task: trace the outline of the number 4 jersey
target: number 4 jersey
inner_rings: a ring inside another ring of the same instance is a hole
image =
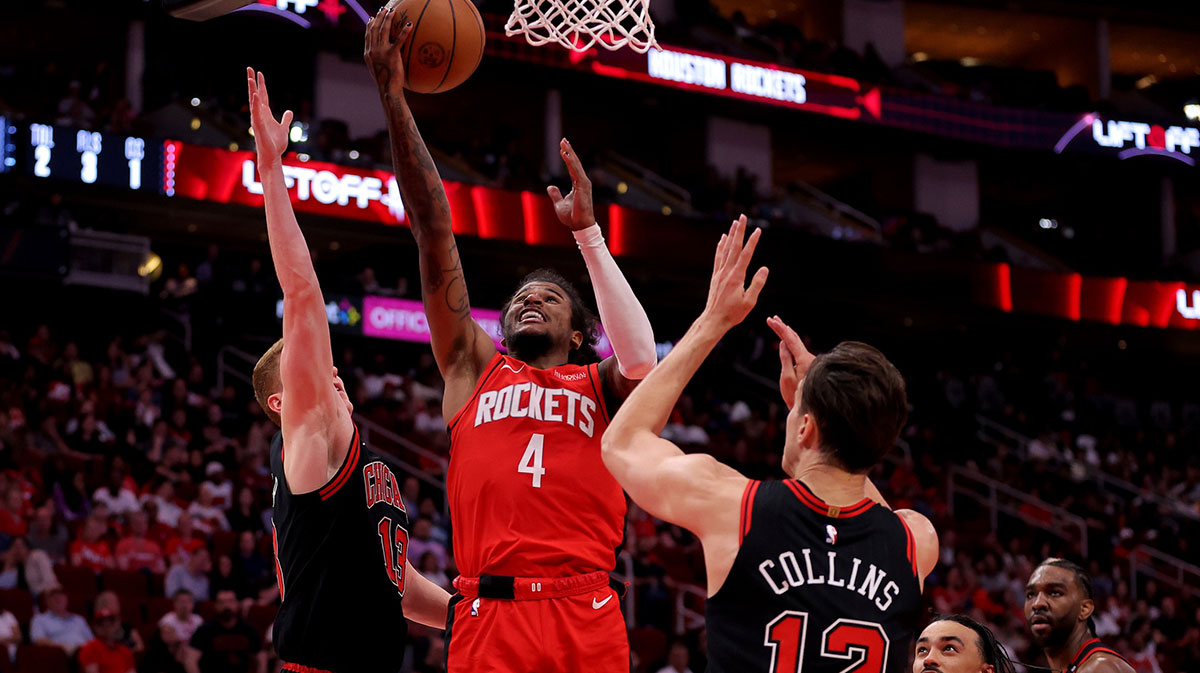
[[[468,403],[450,420],[451,455],[447,482],[456,562],[463,576],[500,575],[519,577],[561,577],[614,568],[615,550],[622,541],[625,504],[623,491],[601,462],[600,439],[609,421],[598,365],[567,365],[540,370],[507,355],[497,354],[488,364]]]
[[[914,539],[904,522],[888,509],[868,499],[846,508],[828,506],[797,480],[749,483],[741,503],[741,545],[725,583],[707,602],[707,621],[711,673],[900,673],[907,666],[921,605],[921,591],[916,569]]]
[[[335,477],[318,490],[301,494],[291,493],[284,476],[282,436],[277,434],[271,445],[270,464],[274,483],[272,520],[278,581],[282,602],[273,630],[274,647],[286,670],[329,671],[333,673],[381,673],[399,670],[403,656],[407,629],[402,607],[409,522],[399,489],[402,478],[362,443],[356,426],[345,461]]]

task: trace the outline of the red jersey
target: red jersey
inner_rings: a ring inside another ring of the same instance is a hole
[[[468,403],[450,420],[451,451],[447,482],[455,559],[461,573],[469,578],[485,574],[525,577],[558,577],[614,569],[616,548],[621,544],[626,502],[621,488],[602,463],[600,439],[609,422],[598,365],[567,365],[540,370],[507,355],[497,354],[488,364]]]

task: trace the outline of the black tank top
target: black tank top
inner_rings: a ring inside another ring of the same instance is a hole
[[[1113,655],[1128,663],[1128,661],[1118,652],[1104,645],[1099,638],[1093,638],[1082,645],[1071,663],[1066,670],[1066,673],[1074,673],[1093,655],[1097,653],[1105,653]]]
[[[707,604],[709,673],[782,673],[802,670],[806,673],[898,673],[907,667],[921,604],[921,592],[915,565],[915,543],[906,525],[893,512],[867,499],[844,509],[828,506],[799,481],[750,482],[743,497],[741,512],[741,544],[727,580]]]
[[[273,530],[277,573],[282,602],[273,628],[273,644],[282,662],[339,673],[398,671],[408,635],[402,605],[409,522],[400,491],[401,478],[361,442],[357,426],[345,462],[335,477],[317,491],[293,495],[284,477],[282,436],[278,433],[271,444],[270,462],[273,479]]]

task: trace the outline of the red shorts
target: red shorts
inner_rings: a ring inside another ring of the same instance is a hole
[[[562,578],[517,578],[510,584],[485,581],[481,597],[480,579],[459,577],[454,583],[459,592],[451,598],[446,629],[446,673],[630,673],[630,658],[626,627],[617,593],[610,587],[608,572],[599,571],[585,575]],[[497,595],[512,595],[508,598],[487,597]]]

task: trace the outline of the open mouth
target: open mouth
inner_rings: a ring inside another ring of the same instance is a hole
[[[519,315],[518,320],[518,324],[523,324],[546,323],[547,321],[546,316],[539,310],[532,308],[525,308]]]

